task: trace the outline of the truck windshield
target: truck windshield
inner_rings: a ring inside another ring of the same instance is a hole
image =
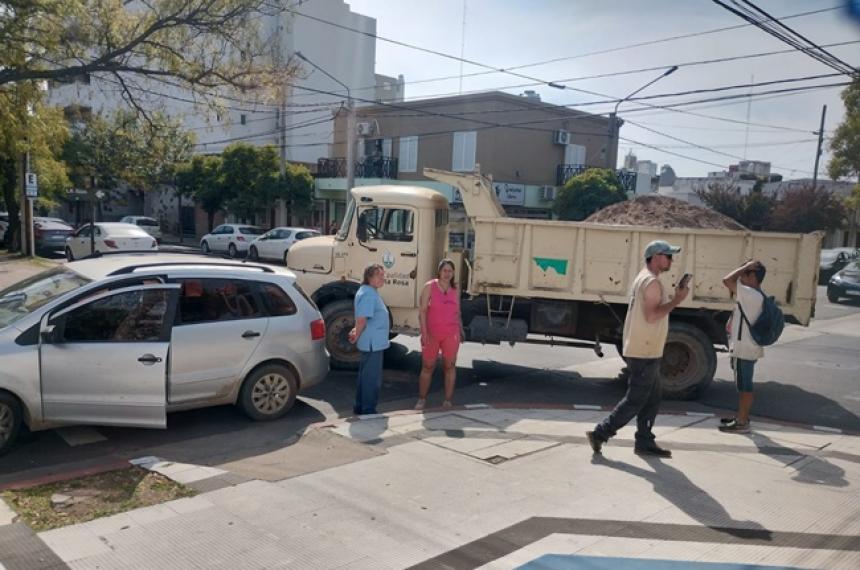
[[[349,231],[349,228],[356,209],[356,205],[354,200],[349,200],[346,212],[336,237],[339,240],[345,240]]]
[[[0,330],[20,320],[47,303],[66,293],[90,282],[88,279],[65,267],[60,266],[38,274],[0,291]]]

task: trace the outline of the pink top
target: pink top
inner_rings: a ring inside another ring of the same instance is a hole
[[[438,284],[438,279],[434,279],[429,282],[430,288],[430,296],[427,311],[427,321],[428,333],[434,337],[444,337],[460,333],[459,308],[459,301],[458,290],[450,286],[447,291],[442,291]]]

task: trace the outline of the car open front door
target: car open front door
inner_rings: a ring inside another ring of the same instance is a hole
[[[162,428],[166,427],[167,374],[171,332],[179,288],[178,284],[159,284],[123,288],[102,293],[46,316],[42,321],[40,334],[41,386],[44,418],[49,421],[99,425],[113,425]]]

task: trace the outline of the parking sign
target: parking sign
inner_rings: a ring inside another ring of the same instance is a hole
[[[37,176],[35,173],[27,172],[25,176],[25,191],[26,197],[30,198],[34,198],[38,196],[38,187]]]

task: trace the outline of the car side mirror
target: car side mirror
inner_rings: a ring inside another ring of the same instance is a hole
[[[359,241],[366,242],[368,239],[367,222],[365,213],[361,213],[358,218],[356,234]]]

